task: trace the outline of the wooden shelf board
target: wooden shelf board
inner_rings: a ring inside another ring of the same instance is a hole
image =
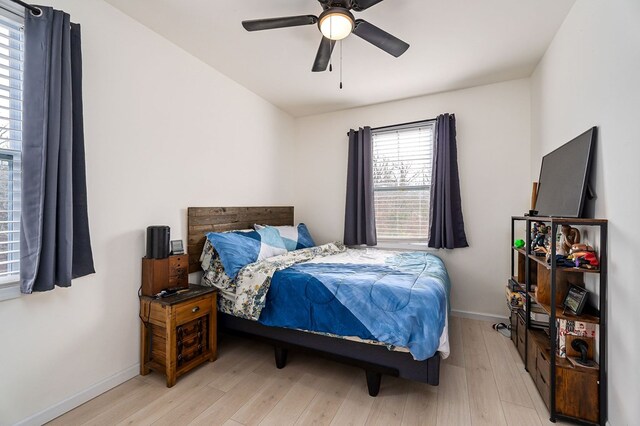
[[[549,337],[544,331],[537,329],[529,329],[530,337],[532,337],[536,345],[542,349],[546,351],[550,351],[550,344]]]
[[[547,356],[551,359],[550,354],[550,342],[549,337],[544,331],[537,329],[529,329],[528,331],[530,336],[534,341],[534,342],[540,349],[544,351]],[[567,358],[563,358],[556,356],[556,367],[567,369],[575,370],[589,374],[597,375],[599,371],[599,368],[593,368],[593,369],[574,366]]]
[[[512,220],[528,220],[542,222],[549,222],[584,225],[591,225],[596,226],[606,224],[609,222],[605,219],[575,218],[562,217],[541,216],[512,216]]]
[[[541,256],[537,256],[532,254],[527,254],[525,250],[520,248],[513,247],[511,248],[521,254],[528,257],[533,260],[537,263],[543,266],[547,269],[551,269],[551,265],[546,262],[545,257]],[[570,267],[556,267],[557,271],[577,273],[594,273],[599,274],[601,270],[597,269],[589,269]]]
[[[514,282],[520,287],[521,291],[525,292],[526,284],[518,281],[516,276],[512,276],[511,279]]]
[[[590,323],[599,324],[601,319],[598,316],[587,313],[584,313],[580,315],[566,314],[563,312],[563,308],[556,307],[556,319],[564,319],[572,321],[578,321]],[[533,302],[537,303],[548,315],[551,315],[551,309],[550,305],[543,303],[539,302],[536,298],[534,292],[528,292]]]
[[[597,269],[590,269],[578,268],[560,267],[556,267],[557,272],[558,271],[566,272],[581,273],[588,273],[599,274],[601,270]],[[550,265],[548,265],[547,269],[550,269]]]

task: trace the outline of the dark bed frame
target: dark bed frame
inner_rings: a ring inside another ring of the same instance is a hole
[[[371,396],[376,396],[379,392],[382,374],[390,375],[418,381],[437,386],[439,382],[440,357],[439,353],[424,361],[415,361],[409,353],[388,350],[386,346],[370,344],[285,328],[265,326],[257,322],[236,317],[218,312],[218,326],[222,332],[244,335],[265,341],[274,345],[276,368],[285,368],[288,350],[301,351],[310,351],[325,357],[363,368],[366,374],[368,390]],[[206,232],[219,232],[253,228],[254,224],[266,224],[276,226],[294,224],[294,207],[188,207],[188,238],[189,272],[201,271],[199,258],[203,248]]]

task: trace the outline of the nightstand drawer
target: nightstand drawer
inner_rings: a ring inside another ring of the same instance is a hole
[[[176,308],[176,324],[183,324],[197,318],[211,313],[212,308],[211,303],[211,297],[201,298],[182,304]]]
[[[177,325],[176,331],[177,366],[180,367],[186,363],[206,352],[209,346],[208,343],[207,317],[203,316],[183,325]]]
[[[176,329],[176,333],[178,340],[182,339],[188,339],[195,335],[199,335],[206,332],[207,327],[207,323],[206,318],[202,317],[197,319],[190,322],[178,325]]]

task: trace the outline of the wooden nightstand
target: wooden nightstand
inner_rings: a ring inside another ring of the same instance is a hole
[[[215,361],[217,354],[216,288],[190,285],[188,292],[160,299],[140,295],[141,337],[140,375],[147,375],[151,369],[166,374],[167,387],[172,387],[178,377],[206,361]]]

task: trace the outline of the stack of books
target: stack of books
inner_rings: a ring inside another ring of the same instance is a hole
[[[529,313],[532,327],[541,328],[548,328],[549,316],[538,304],[532,301],[531,304],[531,312]],[[523,308],[526,313],[526,304]]]

